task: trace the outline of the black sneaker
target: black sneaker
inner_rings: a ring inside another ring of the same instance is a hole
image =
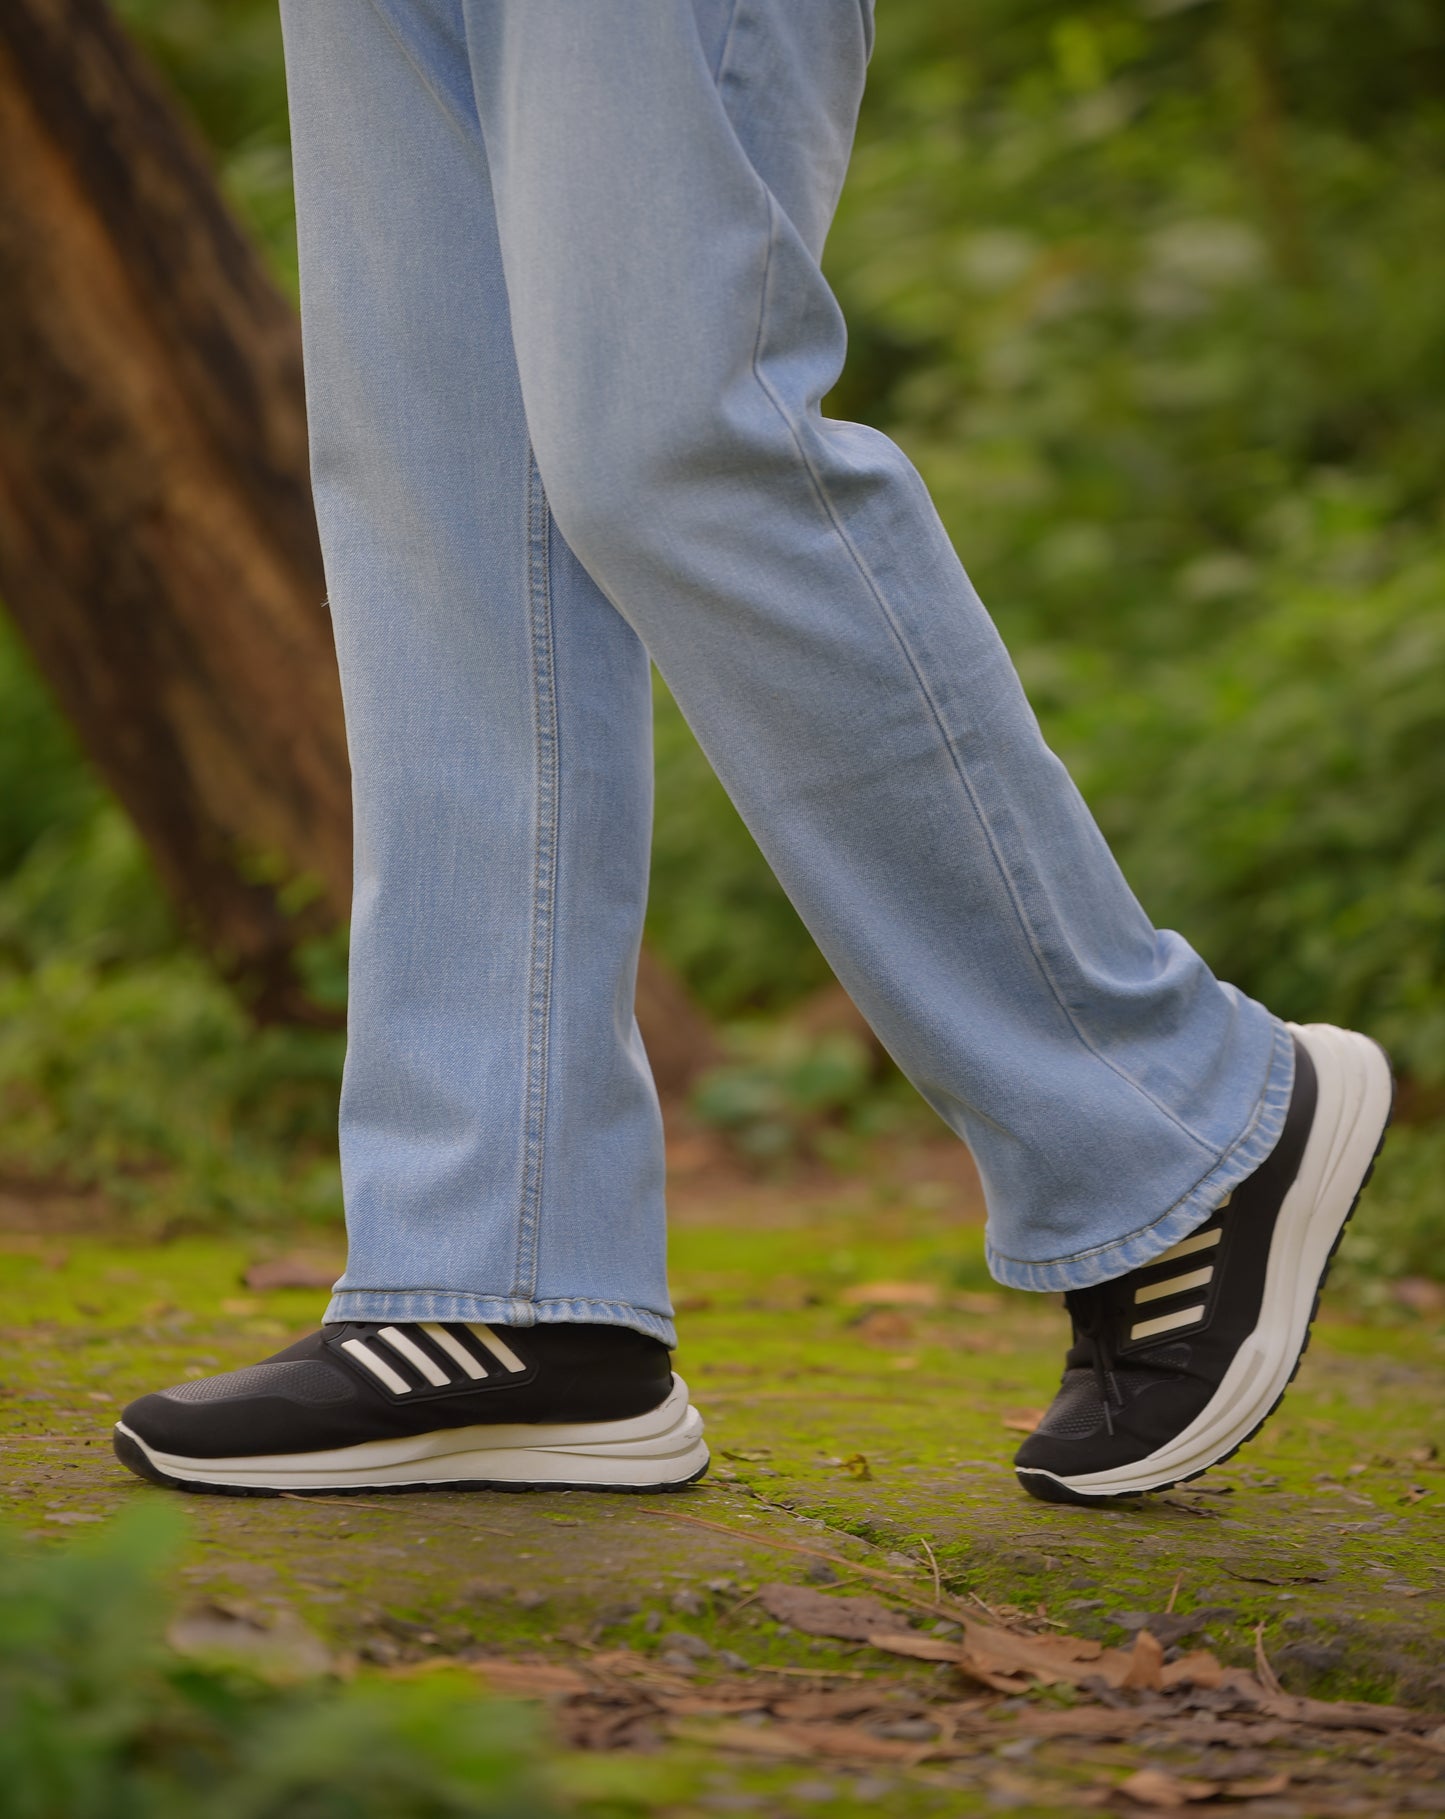
[[[128,1468],[153,1482],[189,1491],[261,1495],[438,1488],[670,1489],[700,1478],[709,1464],[700,1421],[662,1343],[629,1329],[585,1323],[497,1329],[483,1324],[353,1322],[325,1326],[260,1364],[144,1396],[126,1408],[113,1436],[116,1454]]]
[[[1083,1503],[1167,1487],[1194,1477],[1234,1453],[1272,1413],[1299,1366],[1330,1260],[1378,1155],[1392,1107],[1392,1077],[1385,1053],[1366,1037],[1325,1025],[1293,1027],[1297,1072],[1289,1111],[1276,1148],[1209,1219],[1153,1262],[1127,1275],[1066,1296],[1075,1331],[1060,1390],[1041,1423],[1014,1457],[1023,1488],[1045,1501]]]

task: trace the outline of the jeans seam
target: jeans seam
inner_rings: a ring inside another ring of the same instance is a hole
[[[1084,1032],[1051,970],[999,847],[997,836],[969,779],[957,749],[898,618],[868,566],[848,534],[824,481],[787,409],[763,374],[761,363],[769,306],[773,251],[777,236],[777,203],[764,184],[768,216],[767,244],[763,267],[759,316],[752,358],[752,376],[787,430],[826,518],[882,614],[904,658],[920,696],[949,755],[952,769],[982,832],[1034,963],[1074,1036],[1081,1046],[1144,1098],[1200,1149],[1211,1146],[1138,1080],[1099,1049]]]
[[[524,1147],[513,1296],[527,1301],[535,1293],[540,1212],[544,1179],[548,1059],[558,823],[558,741],[549,555],[550,511],[533,450],[528,446],[526,495],[529,622],[532,659],[536,825],[532,888],[532,920],[528,972],[526,1063],[524,1090]]]
[[[509,1302],[514,1298],[508,1295],[433,1286],[423,1286],[400,1289],[348,1285],[345,1289],[332,1290],[334,1299],[345,1299],[349,1297],[373,1297],[397,1300],[412,1297],[432,1296],[464,1301]],[[629,1307],[641,1312],[656,1313],[637,1304],[590,1296],[533,1297],[528,1304],[533,1307],[580,1305],[599,1307]]]

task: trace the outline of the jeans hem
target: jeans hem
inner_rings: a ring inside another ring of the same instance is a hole
[[[1261,1165],[1276,1145],[1288,1111],[1294,1083],[1294,1049],[1292,1033],[1275,1018],[1273,1045],[1264,1091],[1243,1131],[1193,1187],[1153,1222],[1108,1243],[1055,1260],[1037,1262],[1008,1257],[986,1243],[986,1260],[992,1276],[1007,1287],[1040,1292],[1065,1291],[1089,1287],[1145,1266],[1203,1223],[1233,1189]]]
[[[677,1343],[675,1327],[669,1316],[626,1303],[577,1298],[541,1300],[468,1294],[435,1290],[395,1291],[349,1289],[336,1291],[323,1317],[323,1323],[388,1320],[411,1324],[423,1321],[472,1322],[521,1327],[547,1323],[579,1323],[630,1327],[675,1349]]]

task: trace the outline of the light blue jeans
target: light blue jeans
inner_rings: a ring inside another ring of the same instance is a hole
[[[618,1322],[670,1341],[660,1113],[632,1009],[651,835],[650,653],[759,844],[847,989],[921,1093],[974,1151],[989,1200],[989,1262],[1002,1281],[1031,1290],[1085,1286],[1149,1261],[1194,1227],[1273,1147],[1293,1084],[1286,1029],[1145,917],[1024,699],[1012,665],[911,464],[886,436],[819,411],[844,359],[845,327],[818,263],[847,162],[873,29],[866,0],[282,0],[291,99],[314,483],[349,724],[357,834],[348,1057],[340,1122],[351,1259],[326,1318]]]

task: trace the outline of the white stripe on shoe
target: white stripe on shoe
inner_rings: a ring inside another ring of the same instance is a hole
[[[379,1381],[396,1394],[409,1394],[412,1387],[393,1367],[378,1356],[361,1340],[350,1339],[343,1342],[341,1348],[351,1356]]]
[[[1194,1233],[1178,1242],[1151,1261],[1156,1264],[1180,1259],[1218,1245],[1222,1236],[1222,1228],[1215,1227]]]
[[[1136,1290],[1134,1300],[1136,1305],[1165,1298],[1207,1285],[1213,1277],[1214,1270],[1211,1266],[1142,1286]]]
[[[453,1381],[425,1351],[396,1326],[388,1326],[381,1329],[378,1336],[419,1371],[428,1382],[437,1387],[445,1387]]]
[[[1134,1324],[1129,1333],[1130,1342],[1168,1332],[1177,1330],[1201,1320],[1205,1312],[1205,1306],[1200,1304]]]
[[[468,1323],[468,1329],[509,1372],[523,1372],[528,1368],[518,1355],[489,1326],[479,1323]]]
[[[420,1328],[435,1344],[458,1363],[468,1378],[478,1380],[486,1378],[489,1374],[486,1368],[455,1336],[438,1323],[422,1322]]]

